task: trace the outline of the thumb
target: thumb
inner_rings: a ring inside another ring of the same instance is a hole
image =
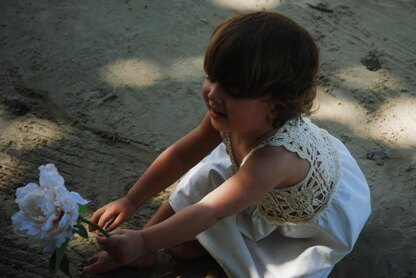
[[[107,248],[115,247],[117,244],[117,237],[116,235],[112,235],[108,238],[104,236],[98,236],[96,237],[97,243],[101,245],[104,249]]]

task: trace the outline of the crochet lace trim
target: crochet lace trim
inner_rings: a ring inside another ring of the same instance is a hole
[[[256,146],[246,155],[241,164],[242,166],[249,158],[253,152],[265,146],[282,146],[289,151],[296,153],[299,157],[308,161],[310,165],[310,169],[304,179],[298,183],[292,186],[283,188],[277,188],[269,192],[264,198],[257,202],[257,209],[259,213],[265,220],[271,224],[291,224],[306,223],[312,221],[322,212],[327,208],[335,191],[341,175],[339,156],[338,152],[327,131],[319,128],[313,124],[308,118],[297,118],[288,121],[273,135]],[[239,167],[234,157],[229,133],[221,134],[228,153],[236,171]]]

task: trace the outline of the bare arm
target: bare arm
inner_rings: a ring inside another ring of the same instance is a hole
[[[169,186],[177,180],[191,168],[214,149],[221,141],[219,133],[212,126],[208,115],[206,115],[199,126],[164,151],[148,168],[143,175],[129,191],[126,196],[137,208],[142,205],[155,195]]]
[[[275,148],[271,151],[265,148],[256,152],[238,172],[213,191],[207,195],[199,202],[182,210],[163,222],[140,231],[138,231],[141,235],[146,250],[153,251],[175,245],[182,242],[193,239],[196,235],[212,226],[219,220],[228,216],[236,213],[254,204],[266,194],[277,186],[285,186],[292,185],[304,178],[308,170],[309,165],[294,154],[288,153],[286,150]]]
[[[92,215],[91,220],[101,226],[104,226],[109,223],[107,230],[112,230],[125,221],[134,213],[134,211],[158,193],[168,187],[214,149],[221,141],[219,133],[212,127],[209,115],[206,115],[199,126],[179,140],[167,149],[153,162],[142,176],[129,191],[126,196],[112,202],[99,209]],[[90,230],[94,229],[90,226]]]
[[[162,222],[141,230],[120,230],[116,232],[109,238],[100,237],[96,240],[109,252],[113,259],[123,264],[143,255],[193,239],[196,235],[207,229],[223,218],[236,213],[252,205],[276,186],[286,186],[291,185],[303,179],[308,170],[308,163],[300,159],[294,154],[290,154],[282,148],[274,148],[272,152],[265,147],[257,152],[240,168],[238,172],[206,196],[199,202],[184,209]]]

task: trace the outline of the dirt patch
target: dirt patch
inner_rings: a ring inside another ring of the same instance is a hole
[[[317,106],[319,110],[311,119],[338,137],[347,145],[366,175],[372,192],[373,212],[352,253],[335,267],[331,277],[412,277],[416,268],[414,203],[416,199],[416,135],[414,130],[416,105],[416,82],[414,75],[416,56],[416,7],[412,1],[330,1],[257,1],[253,7],[246,1],[154,1],[150,0],[128,1],[5,1],[0,4],[0,187],[0,244],[3,251],[0,260],[1,277],[48,277],[47,259],[40,251],[27,248],[25,240],[12,235],[10,217],[18,209],[14,203],[15,189],[38,179],[38,165],[54,162],[63,175],[70,190],[75,190],[91,201],[91,209],[95,209],[124,194],[160,152],[196,125],[204,114],[205,108],[199,93],[203,75],[202,56],[212,29],[222,20],[240,10],[261,9],[280,11],[307,27],[317,39],[321,53]],[[127,268],[100,277],[219,277],[223,275],[218,265],[210,259],[180,263],[160,254],[160,263],[153,269],[140,271]],[[75,239],[70,246],[71,272],[79,278],[79,269],[98,247],[94,240]],[[140,228],[168,195],[167,190],[145,205],[124,227]]]

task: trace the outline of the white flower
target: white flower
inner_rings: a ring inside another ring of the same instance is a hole
[[[35,183],[30,183],[16,190],[16,201],[20,210],[12,216],[12,224],[16,234],[29,237],[29,246],[34,247],[42,247],[45,253],[51,253],[69,239],[73,236],[73,227],[77,220],[79,215],[78,207],[77,203],[85,205],[88,202],[75,192],[69,192],[64,185],[64,179],[59,174],[56,168],[53,164],[39,166],[40,173],[39,186]]]

